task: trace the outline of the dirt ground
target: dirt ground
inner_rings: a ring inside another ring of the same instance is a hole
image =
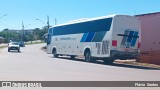
[[[152,68],[156,68],[160,69],[160,65],[153,64],[145,63],[136,62],[136,60],[134,59],[132,60],[115,60],[115,63],[124,64],[132,65],[139,66],[148,67]]]

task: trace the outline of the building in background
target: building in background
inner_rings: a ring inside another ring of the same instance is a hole
[[[23,31],[24,30],[17,30],[9,29],[8,32],[11,33],[15,33],[24,34],[22,33],[26,34],[24,35],[32,33],[34,30],[35,29],[27,29]]]
[[[160,12],[154,12],[156,13],[152,13],[144,14],[136,15],[136,17],[138,17],[140,19],[141,23],[141,35],[140,39],[141,45],[140,52],[141,50],[140,58],[140,62],[148,63],[159,64],[160,64]]]

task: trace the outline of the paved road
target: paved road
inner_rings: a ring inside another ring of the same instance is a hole
[[[15,52],[7,52],[7,48],[0,50],[0,81],[4,81],[8,80],[13,81],[42,81],[160,81],[160,70],[149,68],[134,66],[117,64],[110,66],[112,65],[105,65],[101,63],[88,63],[84,62],[81,60],[76,61],[67,59],[65,58],[52,58],[52,55],[49,55],[39,49],[45,44],[39,44],[37,45],[27,45],[26,47],[22,48],[21,49],[21,53]],[[98,90],[102,89],[103,90],[107,90],[104,88],[96,88],[98,89],[90,88],[86,89],[86,90],[90,89],[95,90],[99,89]],[[119,90],[128,90],[129,88],[119,88]],[[154,90],[160,90],[160,88],[153,88],[151,89]],[[132,90],[137,90],[137,88],[130,88]],[[143,90],[148,90],[152,88],[143,88],[145,89]],[[74,90],[78,88],[71,88],[69,90],[71,89]],[[115,88],[111,88],[115,90],[117,89]],[[60,88],[55,88],[58,89]]]

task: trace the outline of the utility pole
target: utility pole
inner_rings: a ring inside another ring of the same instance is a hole
[[[9,42],[9,40],[8,33],[9,29],[7,29],[7,42]]]
[[[57,25],[57,19],[55,17],[55,25]]]
[[[47,14],[47,23],[44,22],[40,19],[35,19],[37,20],[44,24],[45,26],[45,28],[46,26],[48,30],[50,26],[49,23],[49,16]]]
[[[24,41],[24,25],[22,20],[22,41]]]
[[[47,14],[47,22],[48,30],[50,26],[49,25],[49,16]]]
[[[25,39],[25,30],[24,29],[28,26],[32,24],[29,24],[24,26],[23,20],[22,22],[22,41],[26,40]]]

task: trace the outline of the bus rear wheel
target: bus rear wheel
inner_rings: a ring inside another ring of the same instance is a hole
[[[112,65],[114,61],[114,59],[112,58],[105,58],[107,59],[103,59],[104,63],[108,65]]]

